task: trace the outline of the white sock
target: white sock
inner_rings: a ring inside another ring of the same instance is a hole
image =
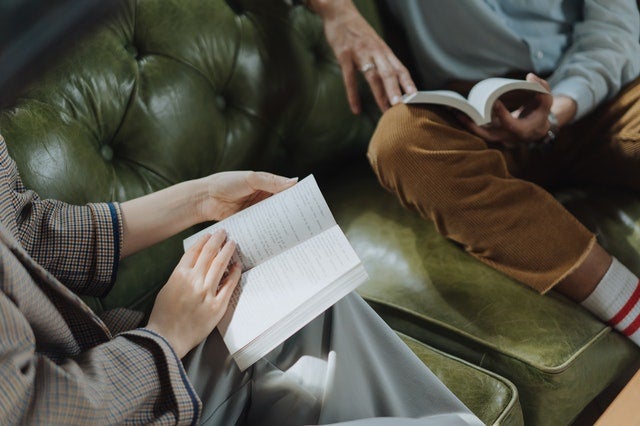
[[[638,278],[614,257],[613,262],[604,276],[594,290],[581,304],[601,319],[640,346],[640,283]]]

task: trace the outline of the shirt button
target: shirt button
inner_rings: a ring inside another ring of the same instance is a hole
[[[535,52],[535,55],[537,59],[542,59],[544,57],[544,53],[540,50],[539,50]]]

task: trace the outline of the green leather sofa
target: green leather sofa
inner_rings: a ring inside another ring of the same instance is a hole
[[[352,116],[346,102],[340,71],[324,39],[320,20],[302,7],[289,8],[280,0],[128,0],[119,14],[96,33],[86,37],[23,94],[17,103],[0,112],[0,129],[26,183],[43,195],[75,203],[129,199],[177,182],[224,170],[261,169],[299,177],[314,172],[337,218],[372,277],[359,291],[444,382],[487,424],[568,425],[591,400],[638,361],[640,350],[578,306],[555,294],[541,296],[472,259],[435,232],[433,225],[399,206],[393,197],[380,189],[365,160],[366,147],[379,115],[372,99],[366,98],[364,114]],[[603,244],[640,273],[639,236],[640,204],[633,195],[590,188],[568,188],[557,195],[600,236]],[[106,298],[86,300],[97,311],[121,305],[146,311],[182,253],[181,241],[191,230],[123,261],[114,290]],[[366,18],[384,34],[378,10],[371,0],[357,2]]]

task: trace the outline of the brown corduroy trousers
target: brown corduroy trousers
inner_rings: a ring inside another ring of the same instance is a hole
[[[490,145],[464,129],[450,112],[437,107],[396,105],[383,115],[370,143],[368,154],[369,160],[382,185],[397,196],[404,206],[416,210],[424,217],[432,220],[441,234],[459,243],[474,257],[541,292],[547,291],[581,265],[597,239],[544,188],[559,184],[601,183],[640,190],[640,78],[625,87],[616,98],[603,104],[594,112],[561,130],[553,146],[548,150],[533,149],[523,146],[510,149]]]

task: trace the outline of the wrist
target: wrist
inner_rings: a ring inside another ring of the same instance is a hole
[[[576,104],[574,100],[566,96],[554,96],[553,102],[547,117],[549,127],[544,137],[540,140],[539,144],[543,146],[551,146],[556,139],[561,127],[572,121],[577,110]]]
[[[169,346],[179,359],[181,359],[188,353],[188,349],[186,349],[181,345],[180,345],[178,340],[173,338],[160,327],[152,323],[148,323],[142,330],[145,330],[155,335],[165,342]]]
[[[570,123],[574,119],[577,112],[577,105],[576,101],[571,98],[563,95],[554,96],[550,112],[556,116],[557,122],[558,129],[559,129]]]
[[[560,128],[558,119],[554,112],[550,111],[548,115],[549,129],[547,132],[547,136],[551,141],[555,140],[558,134]]]
[[[210,197],[209,192],[209,187],[204,178],[197,179],[185,182],[184,192],[188,194],[188,199],[185,204],[187,211],[184,213],[191,218],[192,223],[189,225],[193,225],[210,220],[210,218],[206,217],[205,210],[206,212],[205,204]]]
[[[197,223],[198,217],[198,203],[196,195],[195,197],[197,187],[194,181],[187,181],[178,184],[173,187],[174,193],[178,195],[174,199],[174,211],[181,217],[184,222],[183,225],[187,227],[192,226]]]
[[[168,188],[168,192],[164,194],[160,193],[158,195],[163,197],[169,202],[166,210],[176,224],[179,224],[179,229],[184,229],[202,222],[203,201],[207,198],[206,186],[201,179],[195,179],[176,184]]]
[[[529,144],[529,149],[537,149],[541,148],[545,149],[551,146],[555,141],[557,137],[559,130],[559,126],[558,119],[555,114],[550,110],[547,117],[549,127],[546,133],[542,138],[535,142]]]

